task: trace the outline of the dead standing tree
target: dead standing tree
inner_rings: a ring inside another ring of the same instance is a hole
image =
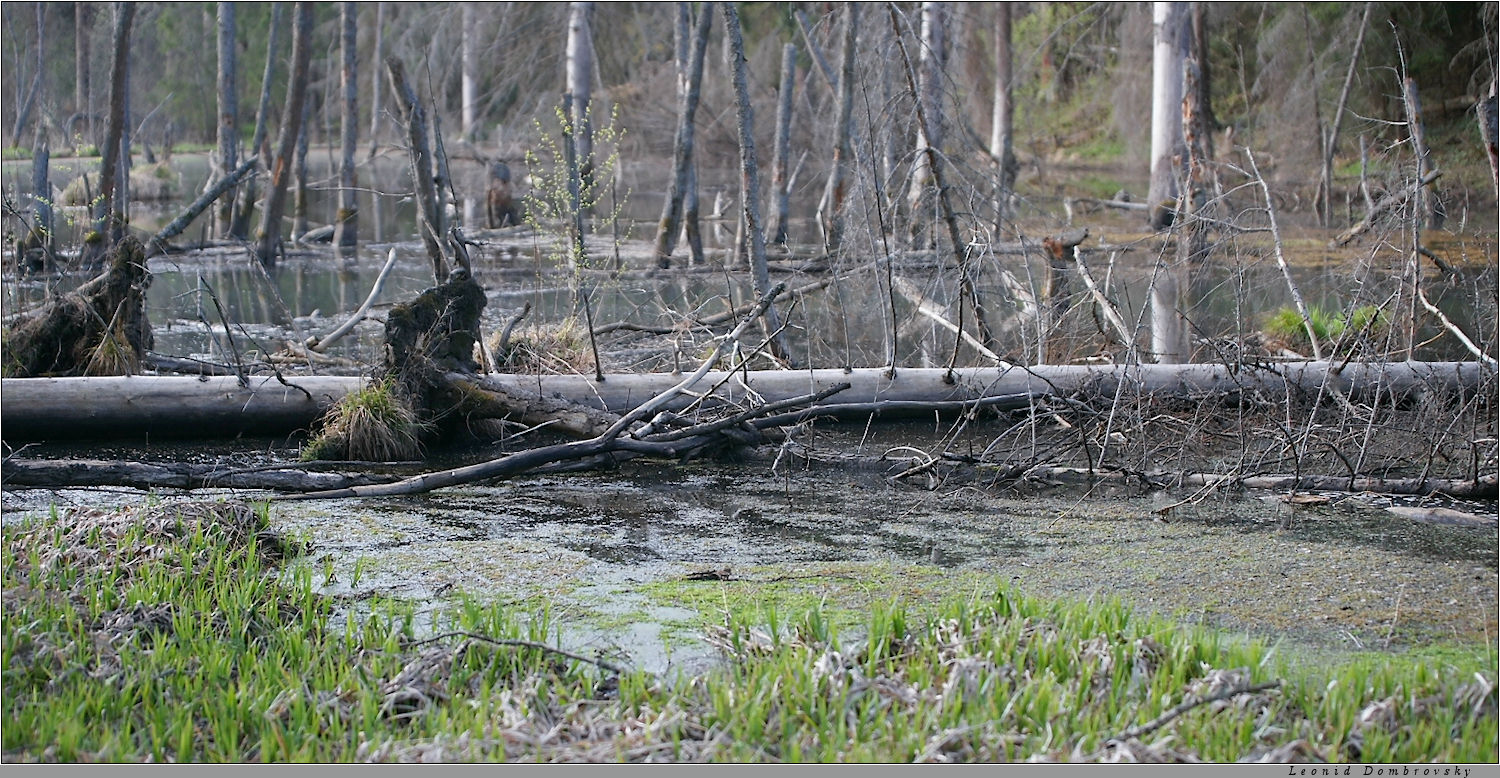
[[[677,26],[678,72],[678,116],[673,155],[673,169],[655,241],[655,250],[658,266],[664,269],[669,267],[684,211],[684,203],[692,178],[694,135],[694,119],[699,101],[705,52],[713,15],[713,3],[704,3],[700,11],[690,42],[687,37],[690,3],[679,3],[679,20]]]
[[[991,329],[986,308],[974,283],[971,263],[959,230],[956,214],[949,195],[942,156],[932,143],[919,144],[919,154],[937,190],[937,200],[959,270],[960,303],[957,327],[959,332],[949,365],[950,369],[956,364],[964,322],[964,305],[966,301],[973,310],[980,340],[984,347],[992,353],[998,353],[998,344]],[[928,112],[928,103],[922,99],[918,79],[902,33],[902,18],[896,4],[888,4],[893,35],[902,57],[909,91],[916,110],[919,128],[928,128],[928,134],[919,136],[930,139],[936,136],[932,130],[938,119]]]
[[[427,129],[426,112],[407,80],[403,63],[398,57],[389,57],[385,62],[393,95],[407,132],[410,172],[417,202],[418,229],[432,265],[436,280],[440,283],[447,277],[447,263],[442,246],[443,237],[439,232],[438,202]]]
[[[995,223],[997,237],[1001,231],[1019,168],[1013,149],[1012,62],[1012,4],[999,2],[996,6],[996,69],[990,150],[997,166],[996,209]]]
[[[1189,45],[1187,4],[1178,2],[1155,2],[1153,6],[1153,72],[1151,150],[1151,169],[1148,193],[1149,221],[1153,228],[1162,229],[1170,223],[1174,210],[1184,145],[1181,117],[1183,66]]]
[[[239,138],[235,3],[220,1],[217,5],[217,58],[218,62],[217,101],[218,111],[216,173],[205,185],[205,191],[211,189],[213,184],[230,175],[238,166],[238,151]],[[227,234],[233,215],[233,199],[226,199],[214,212],[215,234]]]
[[[358,218],[355,191],[357,184],[355,157],[358,140],[357,81],[356,59],[357,49],[357,3],[344,1],[341,5],[341,65],[340,72],[342,95],[341,130],[341,158],[339,172],[339,204],[335,222],[334,242],[341,254],[352,256],[357,245]]]
[[[781,75],[775,121],[776,132],[774,138],[772,164],[771,199],[773,216],[771,237],[769,242],[783,246],[787,243],[787,223],[789,215],[790,182],[789,178],[790,133],[793,108],[794,83],[796,70],[796,48],[794,44],[788,43],[783,45],[781,68]]]
[[[569,140],[577,166],[577,174],[570,183],[577,193],[573,201],[575,217],[581,221],[581,193],[593,189],[593,156],[590,112],[594,58],[592,28],[593,2],[570,2],[567,48],[565,109],[569,127]]]
[[[752,279],[757,293],[763,297],[770,291],[769,271],[767,263],[765,238],[762,225],[758,194],[760,190],[758,169],[753,130],[753,110],[750,99],[743,43],[738,13],[732,3],[721,3],[726,35],[726,53],[735,91],[741,170],[741,196],[745,227],[749,238]],[[763,316],[772,356],[785,363],[790,363],[790,356],[781,333],[782,325],[773,300],[767,300]]]
[[[276,156],[272,166],[270,187],[258,234],[256,257],[265,268],[274,267],[281,247],[281,229],[297,143],[304,116],[303,106],[305,101],[312,44],[311,38],[314,19],[312,2],[297,2],[295,8],[292,42],[292,63],[288,81],[287,95],[277,142]]]
[[[844,208],[849,186],[848,181],[855,158],[851,141],[852,127],[854,66],[860,5],[856,3],[845,3],[845,23],[840,51],[840,64],[837,88],[837,106],[835,115],[833,152],[829,175],[819,207],[820,224],[823,230],[825,250],[832,254],[842,246],[844,237]]]
[[[83,257],[85,266],[94,266],[101,260],[105,249],[116,244],[122,234],[127,206],[119,177],[119,158],[125,131],[126,89],[130,47],[131,28],[135,13],[134,2],[116,3],[113,36],[114,57],[111,72],[111,87],[109,116],[101,162],[100,196],[93,239],[85,242]]]
[[[252,138],[246,156],[259,160],[261,166],[268,168],[270,164],[269,155],[263,147],[265,142],[271,93],[271,81],[280,41],[280,33],[283,26],[284,3],[273,3],[268,33],[266,57]],[[251,178],[250,183],[239,191],[233,217],[228,228],[228,236],[240,240],[247,239],[257,196],[255,179]]]

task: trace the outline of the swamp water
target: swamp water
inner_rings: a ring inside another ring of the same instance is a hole
[[[550,612],[564,646],[596,652],[647,670],[694,669],[716,655],[703,635],[727,610],[762,609],[765,622],[821,603],[839,620],[854,625],[873,604],[900,600],[916,611],[954,597],[984,597],[1003,584],[1043,597],[1119,598],[1136,607],[1313,652],[1396,650],[1496,641],[1497,536],[1494,529],[1422,523],[1387,511],[1375,497],[1334,495],[1322,505],[1291,505],[1267,494],[1134,493],[1117,487],[1071,488],[1034,484],[1006,490],[975,481],[925,488],[886,481],[906,460],[885,472],[776,461],[774,451],[742,463],[627,466],[616,472],[520,478],[417,497],[274,504],[272,529],[307,539],[310,551],[294,564],[309,566],[323,590],[358,613],[383,596],[412,601],[426,614],[449,607],[461,596],[508,602],[520,613]],[[384,306],[431,286],[430,269],[417,244],[387,242],[402,234],[400,203],[389,197],[389,219],[349,264],[320,249],[297,249],[271,275],[293,322],[278,321],[278,304],[238,249],[155,258],[149,304],[159,353],[225,360],[231,351],[263,351],[277,341],[330,331],[362,302],[389,248],[396,247],[399,264],[378,300]],[[874,272],[852,268],[824,291],[808,295],[789,317],[792,351],[808,364],[883,365],[891,306]],[[750,300],[744,276],[714,267],[704,271],[590,276],[593,321],[660,324]],[[490,294],[484,325],[491,332],[530,301],[532,323],[581,317],[570,277],[545,263],[540,237],[522,231],[478,237],[476,272]],[[1199,321],[1208,334],[1236,334],[1247,309],[1259,315],[1287,302],[1274,258],[1257,248],[1238,265],[1206,268],[1194,291]],[[1320,250],[1321,240],[1303,236],[1295,273],[1306,297],[1335,307],[1379,299],[1396,283],[1381,271],[1350,276],[1349,257]],[[948,432],[944,424],[883,424],[814,429],[816,449],[899,456],[903,447],[931,451]],[[287,461],[297,454],[288,441],[240,441],[228,452],[222,444],[92,447],[87,456],[138,460]],[[622,337],[600,343],[606,370],[659,370],[694,364],[707,342],[699,330],[667,348]],[[899,299],[893,303],[900,365],[945,365],[953,336]],[[1154,254],[1139,250],[1092,260],[1132,319],[1140,314]],[[6,523],[53,505],[109,505],[147,498],[135,491],[5,491]],[[8,314],[75,278],[7,280],[4,303]],[[1473,311],[1462,283],[1432,290],[1454,321],[1493,320],[1493,310]],[[1479,277],[1469,285],[1494,285],[1494,237],[1456,240],[1457,251],[1476,254]],[[380,347],[379,320],[362,325],[332,353],[365,360]],[[954,274],[898,267],[939,303],[956,298]],[[1419,358],[1464,358],[1433,330]],[[629,267],[645,268],[641,223],[624,259]],[[1494,519],[1495,505],[1424,501]],[[237,327],[233,346],[225,339],[214,297]],[[1000,432],[985,420],[969,431],[978,440]],[[1004,292],[992,274],[981,289],[992,300]],[[80,450],[42,446],[33,452],[79,456]],[[607,258],[613,246],[599,237],[594,253]],[[817,278],[789,276],[789,288]],[[1101,213],[1099,224],[1125,222]]]
[[[1280,644],[1284,651],[1325,655],[1491,643],[1497,634],[1496,530],[1418,522],[1383,510],[1386,501],[1364,496],[1334,496],[1324,505],[1291,505],[1267,494],[1130,493],[1117,487],[1076,488],[1033,484],[1007,489],[974,482],[931,489],[888,482],[885,472],[757,459],[745,462],[672,465],[628,464],[615,472],[526,477],[421,496],[271,504],[272,529],[305,540],[308,552],[292,564],[309,568],[320,590],[359,614],[383,597],[414,604],[418,631],[437,628],[426,618],[467,598],[505,603],[521,615],[549,612],[561,645],[655,672],[697,671],[717,655],[705,636],[727,613],[748,611],[764,624],[820,604],[835,623],[852,628],[873,605],[900,601],[917,615],[953,598],[984,598],[1006,584],[1034,596],[1097,600],[1116,597],[1141,610]],[[135,492],[103,490],[22,490],[3,494],[6,523],[61,505],[115,505],[149,498]],[[845,429],[819,432],[817,446],[874,453],[938,435],[909,423],[882,426],[863,436]],[[158,458],[214,458],[215,452],[168,444],[149,453]],[[1426,501],[1493,518],[1495,505]],[[294,453],[268,442],[257,460],[288,459]],[[95,455],[141,458],[141,451],[95,449]],[[197,494],[212,500],[229,492]]]

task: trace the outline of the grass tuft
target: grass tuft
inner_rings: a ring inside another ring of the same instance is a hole
[[[415,411],[397,391],[393,382],[373,382],[341,399],[326,415],[321,429],[306,445],[301,454],[302,461],[333,459],[376,461],[394,461],[418,459],[422,453],[422,441],[430,426],[420,421]]]

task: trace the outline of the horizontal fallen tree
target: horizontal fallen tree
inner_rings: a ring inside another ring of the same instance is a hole
[[[1467,394],[1494,383],[1494,370],[1478,362],[1304,362],[1251,365],[1056,365],[961,368],[869,368],[786,371],[709,371],[687,390],[701,393],[713,388],[711,400],[722,405],[743,406],[754,401],[772,402],[814,394],[837,384],[850,384],[837,398],[839,404],[859,406],[866,413],[913,414],[987,400],[995,410],[1025,408],[1036,398],[1085,395],[1110,399],[1145,396],[1198,400],[1254,393],[1273,401],[1297,394],[1337,393],[1352,400],[1379,395],[1401,398],[1428,392]],[[125,377],[4,379],[0,384],[0,432],[7,441],[92,438],[189,437],[204,438],[286,434],[310,428],[333,402],[368,383],[357,376],[219,377],[129,376]],[[549,400],[619,415],[628,412],[683,380],[679,373],[608,374],[602,383],[584,375],[491,374],[477,378],[453,374],[444,378],[449,391],[459,391],[465,382],[510,396],[512,404],[536,403],[534,412],[515,415],[530,424],[545,422]],[[600,420],[580,417],[576,435],[596,434]],[[669,400],[663,410],[678,410],[697,400],[690,393]],[[491,417],[504,417],[508,407],[502,402],[484,412]]]

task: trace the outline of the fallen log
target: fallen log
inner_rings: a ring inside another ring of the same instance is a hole
[[[1354,400],[1380,393],[1400,397],[1422,392],[1468,393],[1493,384],[1495,371],[1476,362],[1419,362],[1349,363],[1303,361],[1257,365],[1058,365],[962,368],[900,368],[892,375],[884,368],[709,372],[690,388],[699,393],[717,385],[712,399],[721,404],[752,405],[751,393],[765,403],[815,393],[846,381],[851,387],[838,396],[839,403],[958,403],[1008,395],[1019,398],[992,406],[998,410],[1025,408],[1031,397],[1089,395],[1105,399],[1145,395],[1197,399],[1256,392],[1273,401],[1296,393],[1339,392]],[[243,385],[235,377],[128,376],[124,377],[0,379],[0,433],[7,441],[69,438],[232,437],[239,435],[281,435],[309,428],[334,401],[366,384],[366,378],[338,377],[249,377]],[[602,383],[591,376],[492,374],[482,379],[481,387],[527,398],[553,398],[620,415],[679,383],[684,376],[666,373],[608,375]],[[684,394],[669,401],[661,410],[679,411],[696,400]],[[910,413],[923,405],[903,406]]]
[[[307,491],[344,488],[397,481],[401,475],[340,472],[317,472],[291,465],[262,468],[229,469],[218,463],[151,463],[81,459],[57,460],[28,460],[11,457],[0,464],[0,476],[5,488],[31,487],[64,488],[115,486],[143,489],[173,488],[178,489],[224,488],[281,491]]]

